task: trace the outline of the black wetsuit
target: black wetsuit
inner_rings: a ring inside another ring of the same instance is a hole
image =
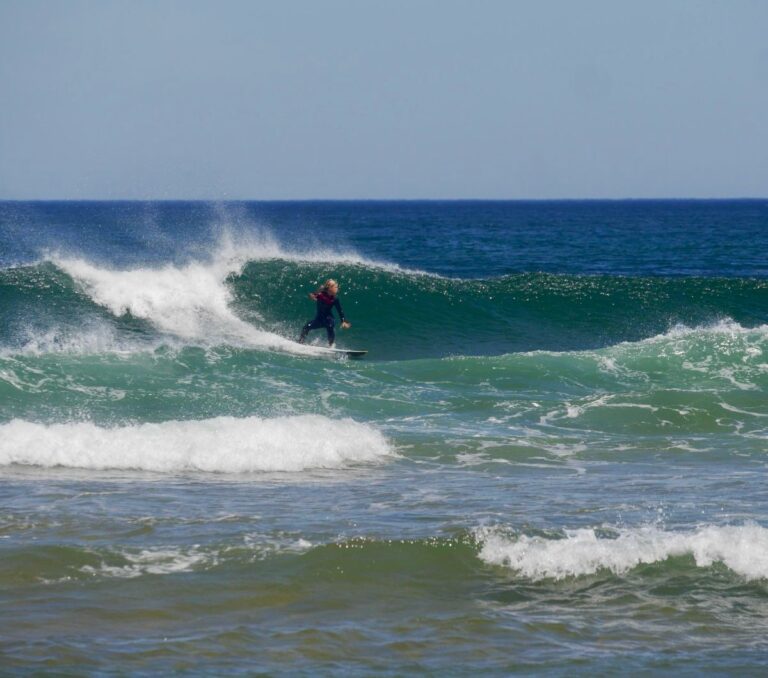
[[[302,329],[299,340],[300,344],[304,342],[309,331],[315,329],[324,328],[326,329],[329,345],[333,345],[335,338],[335,333],[334,329],[335,321],[333,313],[334,308],[338,309],[339,316],[342,322],[346,320],[341,306],[338,297],[331,296],[323,291],[316,294],[316,299],[317,309],[315,318],[306,324]]]

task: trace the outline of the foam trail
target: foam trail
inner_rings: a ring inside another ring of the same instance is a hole
[[[143,470],[157,472],[195,471],[233,473],[283,471],[290,472],[323,468],[341,468],[351,464],[378,462],[393,454],[386,440],[378,430],[350,419],[334,420],[317,415],[300,415],[273,419],[221,417],[205,420],[173,421],[109,428],[86,422],[45,425],[16,419],[0,427],[0,466],[13,464],[105,470]]]
[[[604,569],[620,575],[640,565],[661,562],[671,557],[691,555],[699,567],[708,567],[717,561],[750,580],[768,578],[768,530],[752,522],[741,526],[706,526],[691,532],[670,532],[651,527],[618,530],[618,536],[611,538],[599,536],[593,529],[565,530],[565,538],[557,539],[522,535],[513,537],[496,528],[482,528],[475,533],[481,548],[479,557],[488,564],[504,566],[534,580],[588,575]]]
[[[131,352],[142,349],[142,345],[134,341],[130,343],[120,339],[114,329],[108,325],[88,322],[85,326],[81,325],[78,332],[74,332],[68,328],[52,327],[41,333],[37,333],[30,329],[25,332],[26,336],[19,348],[11,348],[0,346],[0,357],[7,357],[15,355],[29,355],[40,356],[50,353],[82,353]],[[144,346],[149,351],[157,346]]]

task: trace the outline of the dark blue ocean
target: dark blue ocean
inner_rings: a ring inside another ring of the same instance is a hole
[[[13,615],[0,624],[0,668],[9,675],[434,674],[762,674],[768,667],[768,200],[677,201],[415,202],[0,202],[0,605]],[[368,349],[360,361],[327,353],[322,331],[300,346],[297,333],[315,312],[308,294],[331,276],[341,284],[339,298],[352,327],[337,331],[337,347]]]

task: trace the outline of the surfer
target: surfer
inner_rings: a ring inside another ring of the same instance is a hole
[[[337,309],[343,330],[352,326],[346,319],[338,298],[339,285],[335,280],[329,279],[315,292],[309,294],[309,298],[316,301],[317,310],[315,318],[307,323],[302,329],[298,343],[304,343],[307,335],[310,330],[325,328],[327,333],[328,340],[330,348],[334,346],[335,337],[333,307]]]

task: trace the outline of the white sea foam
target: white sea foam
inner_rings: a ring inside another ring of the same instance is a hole
[[[85,565],[79,568],[80,572],[93,577],[127,579],[148,575],[168,575],[198,570],[208,570],[231,558],[241,557],[244,549],[252,560],[263,560],[281,554],[303,555],[314,547],[312,543],[300,537],[259,535],[245,535],[244,544],[220,548],[205,548],[198,544],[187,546],[173,546],[153,547],[139,550],[131,549],[119,549],[112,552],[97,565]]]
[[[138,552],[124,552],[120,554],[121,558],[126,561],[124,565],[110,565],[103,563],[97,567],[87,565],[80,568],[83,573],[95,576],[122,578],[133,578],[148,574],[163,575],[189,571],[198,567],[215,565],[217,561],[217,556],[203,551],[198,547],[192,547],[187,549],[175,548],[155,548],[142,550]]]
[[[393,453],[383,435],[373,427],[348,419],[334,420],[317,415],[302,415],[268,419],[223,417],[199,421],[174,421],[108,428],[86,422],[44,425],[16,419],[0,427],[0,466],[12,464],[106,470],[143,470],[157,472],[199,471],[229,473],[266,472],[296,472],[308,469],[340,468],[359,463],[380,462]]]
[[[258,533],[245,535],[243,539],[245,547],[252,553],[251,558],[258,560],[263,560],[275,555],[282,554],[286,554],[301,555],[311,550],[314,546],[311,542],[301,537],[285,535],[266,535]]]
[[[260,330],[236,316],[230,307],[231,293],[225,282],[227,275],[238,268],[233,263],[221,260],[206,264],[196,262],[181,266],[166,265],[160,268],[140,268],[125,270],[102,268],[82,259],[57,259],[56,264],[70,275],[96,303],[108,309],[116,316],[127,314],[148,321],[161,332],[177,337],[187,342],[207,344],[225,343],[272,348],[286,348],[293,343],[275,334]]]
[[[629,376],[647,379],[647,375],[641,372],[631,370],[619,362],[626,354],[627,350],[633,351],[638,348],[651,346],[666,345],[671,346],[668,355],[684,355],[690,346],[686,341],[714,339],[720,340],[720,344],[732,351],[743,353],[742,362],[747,363],[761,357],[764,350],[753,343],[762,345],[768,338],[768,324],[751,327],[745,327],[730,319],[725,319],[709,324],[690,327],[683,324],[676,325],[665,332],[637,341],[624,341],[599,350],[591,349],[584,351],[567,351],[569,354],[594,358],[600,370],[607,373],[620,373]],[[557,356],[563,353],[556,351],[536,350],[517,354],[525,356]],[[709,373],[709,367],[685,362],[685,368]],[[727,345],[729,340],[741,342],[731,346]],[[709,355],[701,360],[712,360]],[[762,368],[762,364],[751,365]]]
[[[693,336],[708,335],[715,335],[735,337],[747,335],[760,335],[765,336],[768,332],[768,325],[762,325],[751,328],[747,328],[730,318],[726,318],[712,323],[693,327],[683,324],[677,324],[666,332],[646,339],[644,342],[654,342],[659,340],[688,338]]]
[[[523,535],[513,536],[498,528],[482,528],[476,531],[476,537],[481,547],[479,557],[488,564],[505,566],[524,576],[537,580],[547,578],[562,579],[566,577],[589,575],[601,570],[622,574],[640,565],[660,562],[675,556],[692,556],[697,566],[706,568],[718,562],[748,579],[768,578],[768,529],[752,523],[741,526],[705,526],[693,531],[683,532],[666,531],[653,526],[615,530],[611,536],[602,536],[592,529],[565,530],[564,538],[549,538]]]
[[[115,329],[104,323],[89,322],[88,324],[77,329],[55,326],[38,333],[30,328],[15,347],[0,346],[0,357],[9,357],[21,355],[41,356],[52,353],[73,354],[130,353],[155,350],[162,345],[183,344],[172,337],[166,337],[149,342],[120,337]]]

